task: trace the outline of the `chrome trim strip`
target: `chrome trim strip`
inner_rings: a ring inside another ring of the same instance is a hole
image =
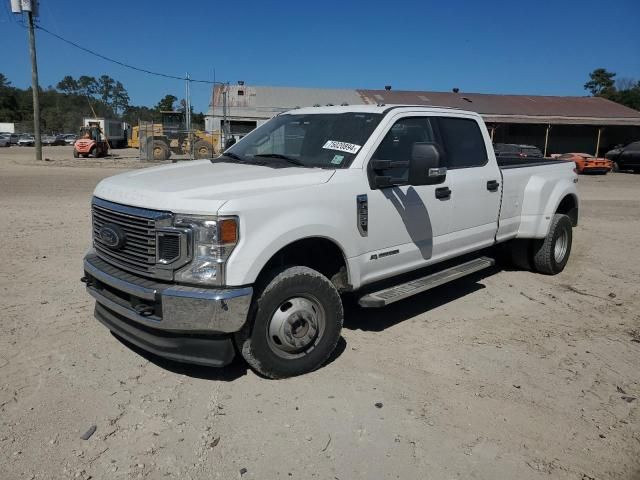
[[[162,291],[162,297],[166,296],[203,299],[208,300],[221,301],[233,299],[239,297],[248,296],[252,295],[253,290],[251,287],[247,287],[229,290],[216,290],[194,289],[189,287],[175,286]]]
[[[159,290],[146,288],[120,279],[98,269],[85,259],[84,262],[84,270],[99,281],[116,289],[126,293],[146,300],[155,301]]]

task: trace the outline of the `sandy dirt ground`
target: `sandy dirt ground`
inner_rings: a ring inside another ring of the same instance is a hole
[[[327,365],[312,374],[283,381],[264,380],[239,361],[222,370],[179,365],[130,349],[92,318],[93,303],[80,282],[82,257],[89,244],[89,205],[92,189],[101,178],[140,165],[129,150],[113,160],[72,160],[66,147],[44,148],[48,162],[30,160],[33,150],[13,147],[0,153],[0,479],[165,479],[467,479],[640,479],[640,175],[618,173],[600,177],[581,177],[579,186],[583,201],[581,225],[575,230],[572,256],[564,273],[554,277],[496,269],[376,311],[348,306],[340,349]],[[88,441],[79,438],[93,425],[98,428]]]

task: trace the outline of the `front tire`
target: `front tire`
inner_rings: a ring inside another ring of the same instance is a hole
[[[152,149],[151,150],[153,160],[158,161],[165,160],[169,159],[170,155],[170,151],[168,145],[164,141],[160,140],[154,140],[151,142],[149,142],[148,148]]]
[[[325,276],[308,267],[296,266],[281,269],[273,274],[262,289],[258,291],[253,301],[249,320],[245,326],[235,337],[237,347],[249,365],[261,375],[274,379],[292,377],[313,371],[323,365],[334,350],[339,340],[343,322],[343,307],[337,289]]]
[[[534,249],[533,264],[537,272],[551,275],[559,274],[564,268],[569,259],[572,243],[572,224],[570,219],[567,215],[559,214],[555,214],[552,219],[547,236],[542,240],[534,241]]]
[[[201,159],[212,158],[213,154],[213,149],[211,145],[207,141],[201,140],[195,143],[194,147],[195,159]]]

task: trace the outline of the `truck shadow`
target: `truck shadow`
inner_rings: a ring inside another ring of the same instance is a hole
[[[198,379],[231,382],[247,374],[248,367],[239,355],[235,357],[231,364],[221,368],[182,363],[166,359],[144,350],[122,338],[112,333],[114,337],[129,349],[133,350],[137,354],[159,367],[170,372]]]
[[[344,328],[351,330],[357,330],[379,332],[418,315],[426,313],[443,305],[485,288],[484,284],[478,283],[483,279],[501,271],[502,267],[492,267],[478,272],[450,283],[432,289],[383,308],[362,308],[357,303],[357,298],[351,297],[345,300],[345,309]]]

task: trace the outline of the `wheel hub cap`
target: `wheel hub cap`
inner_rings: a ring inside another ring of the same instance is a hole
[[[307,349],[313,345],[318,336],[319,329],[323,318],[323,312],[318,302],[314,300],[302,297],[294,297],[282,303],[273,313],[268,330],[268,338],[270,347],[277,353],[294,354],[304,353]]]
[[[568,236],[567,231],[563,230],[556,240],[554,248],[554,258],[556,263],[562,262],[566,254],[568,246]]]

